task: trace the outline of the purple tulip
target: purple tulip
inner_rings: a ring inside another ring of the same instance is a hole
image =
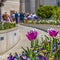
[[[58,31],[54,29],[49,29],[48,32],[51,37],[56,37],[58,33]]]
[[[44,60],[48,60],[49,59],[44,57]]]
[[[53,49],[53,52],[56,52],[56,49]]]
[[[43,59],[43,56],[40,55],[37,57],[41,60]]]
[[[36,39],[38,34],[37,31],[34,31],[32,30],[26,34],[27,38],[31,41],[35,40]]]
[[[9,60],[14,60],[13,56],[9,56],[8,59]]]
[[[21,60],[26,60],[27,59],[25,55],[22,55],[21,58]]]
[[[45,48],[41,48],[41,50],[45,50]]]
[[[40,55],[37,57],[41,60],[47,60],[49,59],[44,57]]]
[[[18,58],[18,54],[16,54],[15,53],[14,58]]]
[[[58,43],[59,47],[60,45],[60,40]]]

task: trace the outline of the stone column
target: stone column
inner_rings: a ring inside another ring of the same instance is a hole
[[[36,4],[35,9],[36,12],[39,7],[40,5],[40,0],[35,0],[35,6]]]
[[[30,4],[30,0],[25,0],[25,12],[30,13],[31,11]]]
[[[20,12],[25,12],[25,0],[20,0]]]
[[[46,0],[40,0],[40,5],[44,5],[44,1]]]
[[[45,5],[48,6],[46,5],[51,6],[56,6],[57,5],[56,2],[58,0],[44,0],[44,4],[42,5]]]
[[[35,0],[30,0],[31,12],[31,13],[35,13]]]

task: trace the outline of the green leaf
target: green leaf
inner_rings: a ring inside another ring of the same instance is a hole
[[[60,58],[60,50],[59,48],[55,55],[56,58]]]
[[[26,49],[22,47],[22,49],[26,52],[28,51]]]

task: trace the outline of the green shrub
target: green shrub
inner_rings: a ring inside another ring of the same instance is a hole
[[[51,6],[40,6],[37,11],[36,14],[42,18],[50,18],[53,14],[53,7]]]
[[[56,13],[55,16],[56,21],[60,21],[60,8],[56,8],[58,9],[54,12]]]

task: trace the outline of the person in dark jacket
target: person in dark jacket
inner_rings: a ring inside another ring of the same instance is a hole
[[[16,24],[18,24],[18,13],[16,12],[15,14]]]
[[[24,23],[24,13],[21,12],[20,15],[20,22]]]

